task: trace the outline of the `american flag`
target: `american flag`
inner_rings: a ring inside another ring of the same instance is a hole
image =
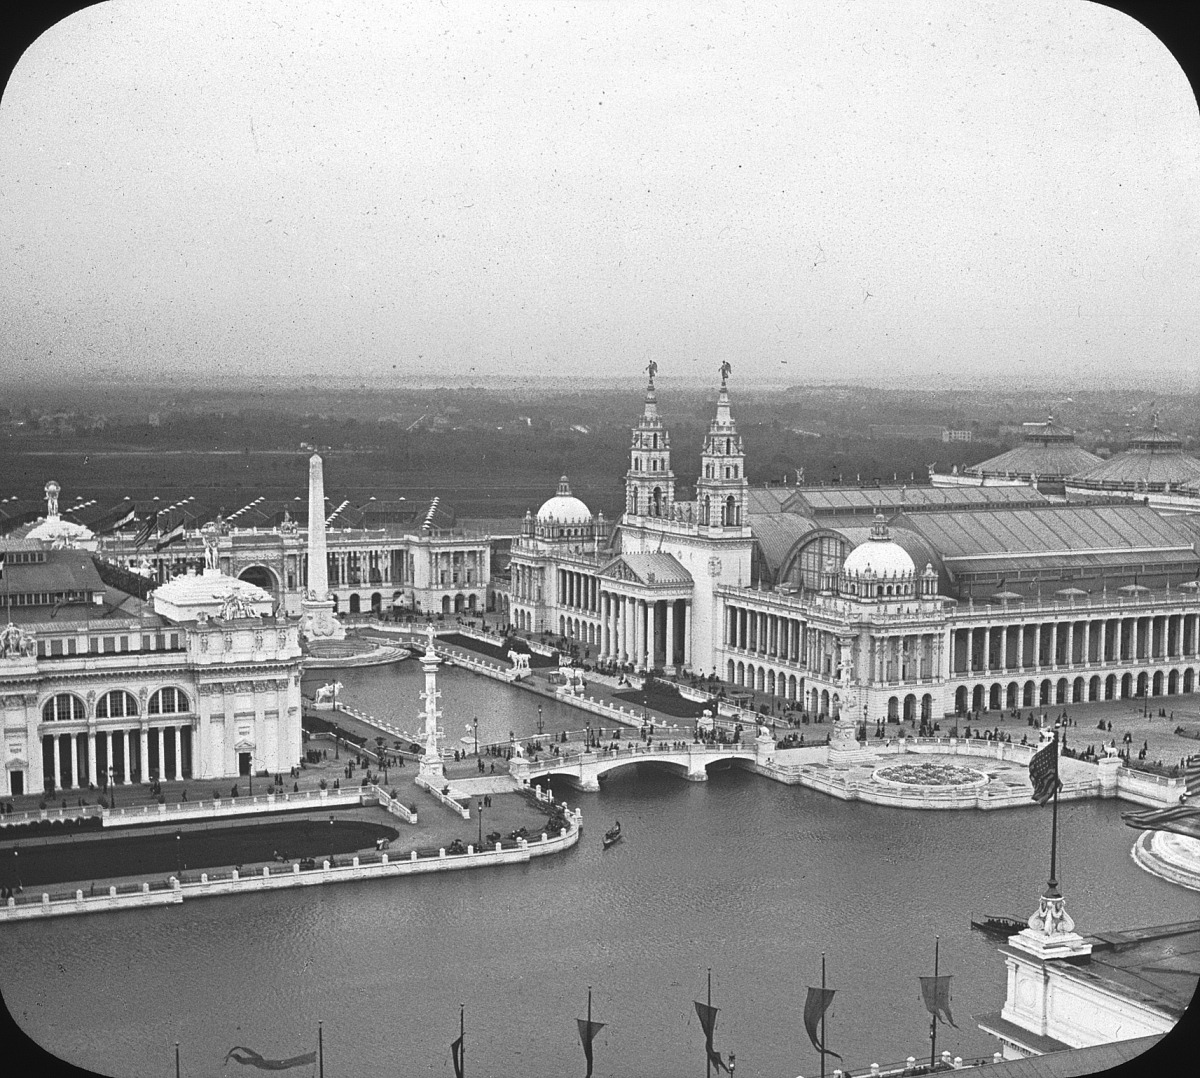
[[[1161,809],[1121,813],[1121,819],[1126,825],[1139,830],[1155,830],[1166,831],[1200,839],[1200,806],[1178,805]]]
[[[1032,757],[1029,766],[1029,775],[1033,788],[1032,798],[1040,805],[1045,805],[1063,786],[1058,774],[1057,739],[1049,742]]]
[[[1200,753],[1188,759],[1185,765],[1184,772],[1186,795],[1187,800],[1200,802]]]

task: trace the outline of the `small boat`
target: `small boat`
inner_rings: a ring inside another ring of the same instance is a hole
[[[1028,926],[1027,921],[1005,916],[990,916],[979,920],[972,919],[971,927],[989,935],[1007,937],[1021,931]]]
[[[618,821],[613,828],[609,829],[605,834],[602,841],[603,849],[607,850],[609,848],[621,839],[622,835],[620,823]]]

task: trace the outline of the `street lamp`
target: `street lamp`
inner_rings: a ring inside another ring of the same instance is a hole
[[[178,830],[175,835],[176,841],[176,849],[177,871],[180,877],[182,876],[181,840],[181,834]]]
[[[540,737],[544,732],[544,723],[542,711],[543,711],[542,706],[539,702],[538,707],[537,729]]]
[[[478,758],[479,753],[478,732],[478,719],[476,715],[474,718],[474,743],[475,741],[474,750],[475,754]]]
[[[108,769],[109,777],[109,790],[110,808],[115,808],[115,773],[114,769],[111,765]]]
[[[478,824],[478,844],[477,849],[482,850],[483,835],[482,834],[482,823],[484,803],[482,799],[479,799],[477,804]]]

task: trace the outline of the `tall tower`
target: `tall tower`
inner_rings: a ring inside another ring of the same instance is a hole
[[[652,360],[648,368],[650,375],[645,398],[644,411],[637,426],[632,429],[630,467],[626,477],[626,512],[632,516],[669,517],[674,503],[674,477],[670,465],[669,435],[658,412],[654,380],[658,365]]]
[[[726,379],[730,369],[727,363],[721,367],[722,380],[715,415],[705,440],[701,458],[701,473],[696,485],[698,522],[711,530],[740,530],[748,527],[747,513],[748,485],[745,475],[745,458],[743,445],[731,415]]]
[[[325,527],[325,513],[322,458],[314,453],[310,459],[309,476],[308,527],[308,579],[305,597],[302,601],[301,630],[305,639],[344,639],[346,630],[338,621],[334,612],[335,605],[329,591]]]

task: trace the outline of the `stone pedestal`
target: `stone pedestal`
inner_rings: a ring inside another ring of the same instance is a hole
[[[870,748],[857,740],[857,725],[852,722],[837,721],[834,725],[828,751],[827,763],[831,766],[847,766],[868,763],[875,758]]]
[[[418,777],[432,783],[440,790],[445,783],[444,764],[440,756],[431,756],[427,754],[421,757],[418,767]]]
[[[1119,756],[1113,755],[1107,755],[1098,760],[1098,767],[1102,798],[1115,798],[1117,794],[1117,773],[1123,763]]]
[[[1009,945],[1027,952],[1041,959],[1063,958],[1089,955],[1093,947],[1076,932],[1073,919],[1066,913],[1062,896],[1056,893],[1046,893],[1041,896],[1038,909],[1029,919],[1027,927],[1008,939]]]
[[[347,635],[344,626],[337,620],[332,599],[320,600],[305,598],[301,604],[301,633],[305,640],[342,640]]]

